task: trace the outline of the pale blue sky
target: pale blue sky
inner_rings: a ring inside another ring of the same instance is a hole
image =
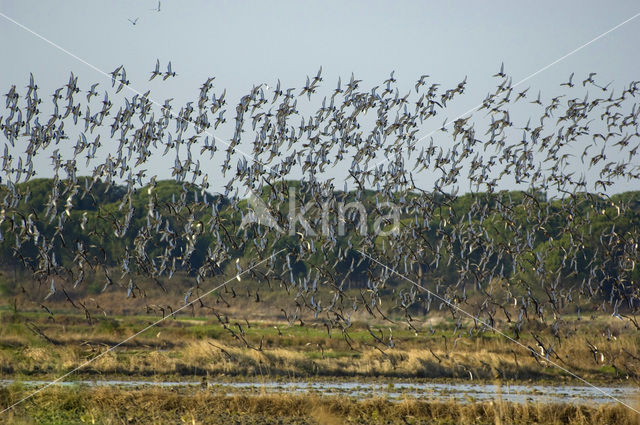
[[[421,74],[431,74],[432,80],[447,85],[456,83],[468,74],[468,90],[463,99],[446,112],[450,117],[476,106],[495,85],[494,75],[503,60],[515,83],[639,12],[640,4],[636,1],[512,2],[381,2],[377,1],[323,2],[161,1],[161,13],[151,11],[158,3],[153,0],[94,2],[90,1],[57,1],[1,0],[0,11],[106,72],[124,63],[133,87],[143,92],[151,87],[153,98],[162,103],[168,96],[182,102],[194,98],[201,83],[209,76],[216,76],[215,89],[227,88],[231,101],[248,91],[254,83],[268,82],[272,85],[279,77],[285,86],[302,87],[307,76],[323,65],[326,91],[332,90],[338,77],[348,78],[352,72],[369,87],[379,84],[394,70],[400,85],[409,88]],[[103,76],[0,16],[0,38],[3,42],[0,87],[4,94],[12,84],[26,85],[30,71],[37,78],[42,98],[66,82],[70,71],[75,71],[83,88],[94,81],[110,86]],[[530,80],[523,87],[552,91],[575,70],[577,78],[596,71],[601,82],[623,83],[639,79],[640,57],[637,53],[637,44],[640,39],[639,17]],[[163,63],[171,60],[178,77],[164,84],[147,80],[157,58]],[[425,123],[424,134],[440,123]],[[134,27],[128,20],[138,17]],[[157,170],[168,169],[159,162]]]

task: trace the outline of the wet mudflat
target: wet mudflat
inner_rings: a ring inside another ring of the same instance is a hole
[[[89,386],[133,388],[156,387],[160,388],[183,387],[205,387],[221,395],[268,395],[287,394],[292,395],[311,394],[322,396],[343,396],[361,399],[370,398],[383,398],[393,401],[401,401],[406,399],[450,401],[465,403],[501,400],[510,403],[547,403],[606,404],[618,400],[629,401],[638,396],[638,388],[630,386],[585,386],[508,384],[502,385],[478,383],[433,383],[396,381],[387,383],[346,381],[341,382],[319,381],[255,381],[233,382],[199,381],[186,380],[180,381],[110,380],[78,380],[74,381],[55,383],[61,386]],[[25,386],[37,388],[48,384],[48,381],[26,380],[19,383]],[[0,386],[8,386],[18,382],[11,380],[0,380]]]

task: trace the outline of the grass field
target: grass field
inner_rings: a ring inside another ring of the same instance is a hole
[[[352,398],[308,395],[223,395],[207,389],[160,389],[150,388],[129,390],[81,387],[61,388],[57,387],[41,393],[8,413],[4,423],[21,424],[45,423],[50,424],[269,424],[368,424],[372,423],[395,424],[590,424],[639,424],[638,416],[624,406],[612,404],[596,406],[561,404],[516,404],[497,402],[462,404],[444,401],[407,399],[399,402],[378,398],[360,401]],[[26,388],[15,385],[0,390],[0,404],[6,405],[26,394]]]
[[[250,289],[230,306],[218,301],[215,313],[200,307],[183,311],[150,328],[108,353],[108,349],[162,318],[160,302],[147,298],[146,303],[155,307],[145,310],[138,299],[129,304],[114,294],[93,294],[79,300],[93,309],[90,318],[62,301],[47,304],[51,314],[36,303],[10,303],[0,306],[0,378],[16,382],[0,389],[0,407],[6,407],[34,389],[18,382],[54,379],[99,356],[66,379],[167,381],[180,380],[220,382],[275,380],[383,381],[410,380],[415,382],[524,383],[573,385],[580,382],[551,363],[557,364],[596,384],[636,386],[640,377],[640,339],[634,326],[605,314],[585,317],[567,314],[559,322],[560,340],[551,335],[548,324],[532,320],[522,330],[517,344],[488,329],[474,328],[470,321],[457,331],[450,313],[437,311],[415,316],[412,330],[393,309],[383,311],[390,320],[366,315],[354,316],[347,332],[326,328],[326,320],[301,314],[297,321],[288,322],[275,306],[284,305],[283,295],[264,293],[259,304],[254,301],[255,290]],[[460,405],[450,400],[408,398],[402,401],[372,398],[361,402],[353,398],[305,394],[225,393],[215,387],[141,388],[60,386],[48,388],[10,411],[0,421],[14,424],[83,423],[125,424],[132,423],[301,423],[537,423],[542,424],[639,423],[633,412],[621,405],[561,405],[526,403],[522,404],[475,402]],[[554,355],[547,360],[532,356],[527,347],[538,350],[534,336],[554,345]],[[497,317],[496,325],[510,336],[514,335],[506,317]]]
[[[432,316],[417,333],[400,322],[394,324],[382,321],[354,322],[346,337],[340,330],[328,330],[321,322],[305,321],[303,326],[276,320],[229,319],[224,325],[214,316],[181,316],[164,321],[79,370],[77,375],[110,378],[133,378],[164,379],[201,376],[306,378],[311,377],[363,378],[372,377],[427,379],[528,380],[551,382],[572,382],[571,377],[548,361],[532,356],[528,350],[491,331],[453,335],[454,323],[445,316]],[[50,379],[69,371],[156,321],[157,316],[135,316],[95,317],[90,323],[84,316],[69,313],[15,312],[6,309],[0,313],[0,377]],[[585,378],[598,382],[637,382],[640,371],[640,340],[636,331],[607,316],[600,316],[593,320],[568,322],[564,325],[573,332],[555,348],[557,356],[548,359]],[[524,331],[519,342],[534,349],[537,342]],[[388,341],[391,334],[394,342],[393,349],[375,340]],[[599,349],[595,356],[587,342]]]

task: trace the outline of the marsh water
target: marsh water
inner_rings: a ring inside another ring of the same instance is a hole
[[[500,385],[476,383],[433,383],[396,381],[388,383],[366,382],[293,381],[289,382],[271,381],[249,382],[223,382],[209,381],[206,385],[218,392],[230,395],[241,393],[258,394],[315,394],[329,396],[344,396],[361,398],[384,397],[393,400],[401,400],[405,398],[412,398],[426,400],[453,400],[463,403],[497,400],[519,403],[558,403],[599,404],[631,400],[640,393],[637,387],[623,386],[613,387],[544,385]],[[95,386],[140,387],[158,386],[165,387],[196,387],[204,385],[201,381],[154,381],[132,380],[77,380],[79,381],[62,382],[55,384],[65,386],[80,385]],[[28,381],[0,380],[0,386],[6,386],[19,382],[23,385],[39,387],[48,384],[48,381]]]

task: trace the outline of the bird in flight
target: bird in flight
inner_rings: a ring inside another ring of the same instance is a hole
[[[162,2],[158,1],[158,4],[156,8],[150,9],[152,11],[160,12],[161,10],[161,3]]]
[[[156,62],[156,65],[154,71],[152,71],[149,81],[153,80],[156,76],[162,75],[162,72],[159,71],[160,64],[158,59]]]
[[[165,80],[170,77],[175,77],[177,74],[173,71],[172,70],[171,62],[170,60],[167,67],[167,71],[164,74],[163,80]]]
[[[128,18],[128,20],[132,25],[136,25],[139,18],[137,16],[136,18],[132,20],[133,19]]]

